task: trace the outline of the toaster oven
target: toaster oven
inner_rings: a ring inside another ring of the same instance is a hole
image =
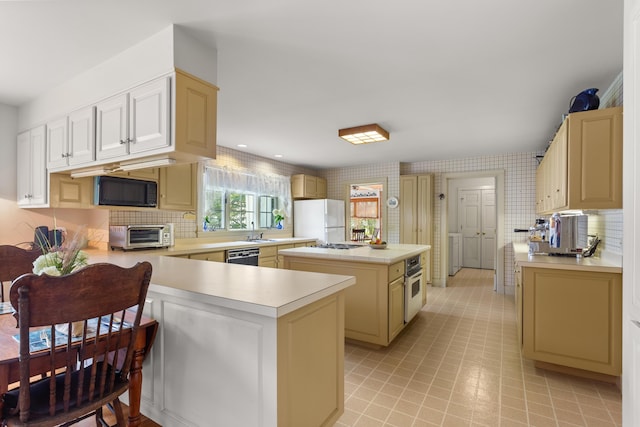
[[[109,245],[112,250],[117,249],[127,250],[140,249],[161,248],[173,246],[174,242],[173,224],[168,224],[164,225],[131,225],[109,226]]]

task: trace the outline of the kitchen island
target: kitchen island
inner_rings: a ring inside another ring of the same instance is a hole
[[[405,327],[408,323],[406,316],[405,261],[414,256],[419,255],[424,279],[426,275],[426,254],[430,249],[430,245],[391,244],[384,249],[373,249],[367,245],[346,249],[338,249],[314,247],[307,247],[281,250],[279,254],[283,257],[285,269],[343,275],[351,275],[356,277],[356,285],[345,290],[345,338],[378,346],[387,346]],[[426,280],[421,280],[420,308],[426,304]]]
[[[90,263],[106,262],[127,266],[146,259],[153,265],[153,272],[144,312],[159,322],[159,332],[150,356],[145,360],[141,408],[143,414],[164,426],[266,426],[333,425],[344,411],[344,292],[355,283],[354,277],[307,273],[269,268],[193,260],[138,252],[121,252],[89,251]]]

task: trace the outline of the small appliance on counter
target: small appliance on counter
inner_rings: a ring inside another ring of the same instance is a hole
[[[131,225],[109,226],[109,245],[112,250],[118,248],[124,250],[142,249],[163,248],[173,246],[175,242],[174,235],[173,224],[167,224],[163,225]]]
[[[588,246],[588,215],[566,215],[555,213],[549,219],[544,229],[548,231],[547,240],[534,237],[530,237],[529,244],[529,254],[539,254],[558,255],[575,256],[583,253],[584,249]]]

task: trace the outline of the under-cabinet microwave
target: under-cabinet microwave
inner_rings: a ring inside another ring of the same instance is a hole
[[[98,205],[113,206],[152,207],[157,207],[157,202],[158,194],[156,182],[136,179],[107,176],[97,176],[94,182],[94,204]]]

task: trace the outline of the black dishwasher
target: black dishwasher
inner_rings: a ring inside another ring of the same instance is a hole
[[[240,249],[233,249],[227,250],[226,262],[232,264],[238,264],[247,265],[258,266],[259,248],[242,248]]]

